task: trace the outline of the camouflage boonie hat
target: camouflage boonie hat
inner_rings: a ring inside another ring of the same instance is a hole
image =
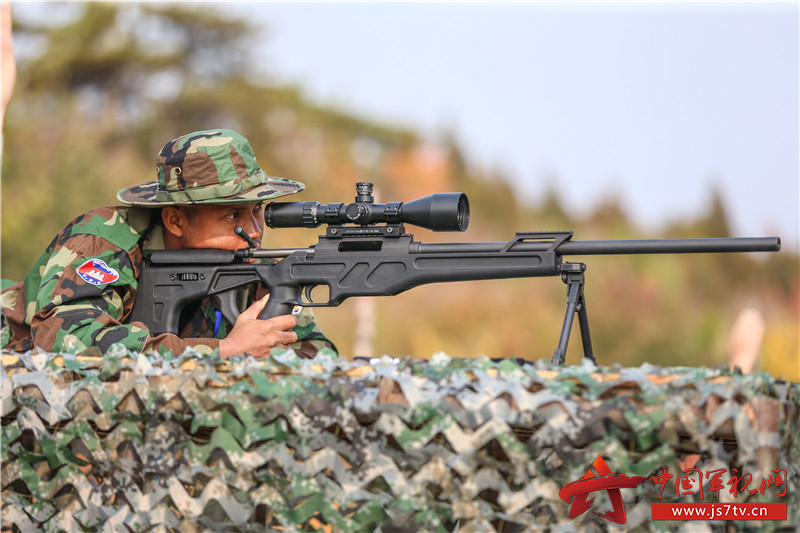
[[[162,149],[157,159],[158,180],[124,188],[118,192],[117,199],[125,205],[148,207],[159,207],[171,205],[220,204],[264,201],[299,192],[305,188],[304,184],[287,179],[270,176],[258,167],[251,145],[241,134],[229,129],[218,129],[191,133],[168,142]]]

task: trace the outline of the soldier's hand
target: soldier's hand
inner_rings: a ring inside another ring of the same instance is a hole
[[[239,315],[229,335],[220,341],[219,349],[221,357],[228,357],[245,353],[258,357],[263,357],[269,354],[272,348],[287,348],[291,344],[297,341],[297,334],[291,330],[297,325],[297,318],[292,315],[284,315],[261,321],[258,316],[266,304],[268,295],[252,304],[249,308]]]

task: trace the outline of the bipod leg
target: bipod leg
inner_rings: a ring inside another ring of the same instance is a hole
[[[568,288],[568,301],[565,315],[558,346],[555,351],[552,360],[552,364],[560,366],[564,365],[570,334],[572,327],[575,313],[577,309],[577,295],[579,288],[578,284],[571,284]]]
[[[558,346],[555,351],[551,362],[560,366],[564,365],[570,335],[575,315],[577,312],[584,353],[584,358],[589,358],[596,366],[596,361],[593,351],[583,290],[585,282],[584,272],[586,267],[583,263],[568,263],[561,264],[562,280],[567,284],[568,294],[567,307]]]
[[[580,302],[577,309],[584,354],[584,358],[590,360],[596,367],[597,363],[593,350],[592,345],[585,299],[583,296],[583,285],[581,285],[581,291]]]

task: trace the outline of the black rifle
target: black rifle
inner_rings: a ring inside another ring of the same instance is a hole
[[[252,246],[235,251],[204,249],[154,251],[144,262],[133,312],[128,320],[144,322],[153,334],[177,333],[182,308],[207,296],[218,295],[221,313],[233,324],[240,312],[235,305],[235,289],[253,283],[264,283],[271,295],[259,318],[264,319],[291,313],[297,306],[324,307],[338,306],[347,298],[359,296],[392,296],[422,284],[446,282],[527,277],[560,276],[568,288],[567,306],[560,339],[551,361],[563,366],[573,320],[577,313],[585,357],[596,363],[592,347],[584,295],[585,263],[561,261],[563,255],[752,252],[779,251],[779,237],[586,241],[572,241],[572,232],[522,232],[506,242],[454,243],[421,243],[405,232],[404,222],[436,231],[465,231],[469,220],[469,203],[464,193],[439,193],[407,203],[374,204],[371,183],[358,183],[355,203],[322,205],[316,202],[270,203],[265,208],[265,221],[271,228],[328,226],[325,235],[320,235],[317,244],[307,248],[259,250],[240,227],[236,232]],[[326,301],[313,301],[311,292],[318,287],[328,287]],[[273,263],[248,263],[249,258],[281,259]]]

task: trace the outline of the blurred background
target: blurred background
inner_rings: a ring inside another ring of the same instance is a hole
[[[784,250],[776,254],[590,257],[588,263],[586,297],[595,351],[601,364],[720,365],[731,359],[731,332],[742,309],[757,309],[766,324],[756,369],[800,381],[799,130],[798,5],[794,3],[734,4],[436,4],[132,3],[13,3],[13,35],[18,74],[3,128],[2,190],[2,277],[20,280],[57,231],[77,215],[96,206],[112,204],[120,187],[155,178],[154,157],[165,141],[194,130],[228,126],[248,136],[265,171],[304,182],[308,187],[296,200],[351,202],[356,180],[374,181],[381,201],[406,201],[437,192],[465,191],[473,207],[470,228],[465,234],[438,234],[412,228],[418,241],[507,241],[517,231],[574,229],[576,240],[675,237],[781,236]],[[556,278],[428,285],[396,297],[354,300],[316,313],[322,326],[344,354],[428,357],[439,350],[455,356],[550,358],[557,343],[565,307],[566,287]],[[315,243],[317,230],[290,229],[267,233],[266,247],[306,246]],[[581,359],[580,335],[574,330],[567,363]]]

